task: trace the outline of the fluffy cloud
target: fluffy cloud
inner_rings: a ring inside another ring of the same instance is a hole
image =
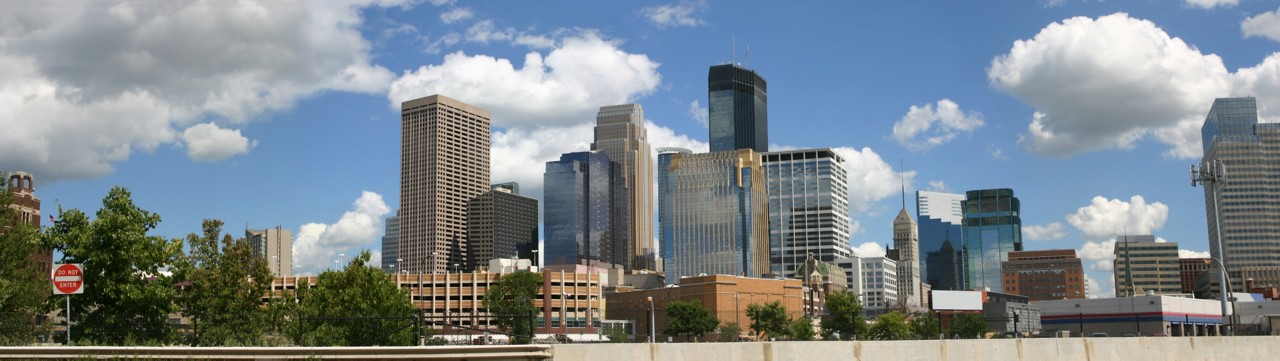
[[[1025,239],[1035,241],[1039,241],[1054,240],[1064,238],[1066,234],[1063,224],[1060,222],[1054,222],[1043,226],[1035,225],[1022,227],[1022,233]]]
[[[469,55],[459,52],[446,55],[442,64],[424,66],[404,74],[391,84],[388,96],[392,108],[398,110],[401,102],[434,94],[443,94],[492,111],[493,124],[500,127],[566,127],[592,119],[599,106],[628,103],[655,90],[661,81],[657,63],[642,54],[631,54],[621,50],[618,43],[606,40],[593,33],[589,32],[566,37],[544,57],[541,53],[531,52],[526,55],[522,67],[516,68],[510,60],[483,55]]]
[[[1096,19],[1077,17],[1048,25],[1030,40],[1017,40],[1008,53],[994,58],[987,73],[993,87],[1012,95],[1036,109],[1022,143],[1040,155],[1063,156],[1106,149],[1131,149],[1136,141],[1152,134],[1170,147],[1165,156],[1191,158],[1200,156],[1199,125],[1214,98],[1230,94],[1230,76],[1218,55],[1202,53],[1179,38],[1172,37],[1150,21],[1131,18],[1127,14],[1118,13]]]
[[[893,127],[893,137],[901,145],[911,150],[924,151],[945,144],[961,133],[970,133],[977,128],[984,125],[981,115],[975,112],[965,113],[955,102],[948,99],[943,99],[933,104],[926,104],[922,106],[912,105],[905,116],[895,123]]]
[[[709,127],[709,115],[708,108],[701,106],[699,100],[693,100],[690,104],[688,112],[691,118],[704,127]]]
[[[859,257],[880,257],[885,256],[886,250],[879,244],[875,242],[867,242],[859,245],[853,249],[854,253]]]
[[[235,155],[247,154],[248,150],[256,145],[258,141],[252,141],[241,135],[240,130],[223,129],[213,123],[203,123],[187,128],[182,135],[182,139],[188,150],[188,155],[192,160],[206,162],[219,161]]]
[[[697,1],[681,1],[675,4],[670,4],[643,8],[641,12],[650,22],[661,27],[694,27],[705,24],[703,20],[698,18],[696,14],[706,10],[707,6],[705,0]]]
[[[447,24],[452,24],[470,19],[474,17],[474,15],[470,8],[466,7],[461,7],[459,8],[454,8],[448,11],[441,13],[439,17],[442,23]]]
[[[1113,268],[1112,262],[1115,258],[1114,253],[1115,238],[1102,242],[1088,241],[1076,252],[1083,262],[1089,263],[1089,269],[1093,271],[1101,271],[1110,272]]]
[[[1256,97],[1260,121],[1267,122],[1280,122],[1280,53],[1272,53],[1259,64],[1253,67],[1239,69],[1232,77],[1233,85],[1232,96],[1251,96]],[[1199,132],[1198,124],[1194,131]]]
[[[316,273],[334,265],[334,260],[338,260],[340,254],[344,254],[348,258],[363,250],[379,249],[383,218],[391,212],[380,194],[364,191],[360,197],[354,201],[352,210],[346,212],[334,223],[308,223],[301,226],[298,231],[293,244],[294,264],[300,266],[303,273]],[[380,258],[376,255],[371,259],[375,263],[380,263]]]
[[[491,136],[491,178],[495,183],[515,181],[520,183],[522,194],[541,200],[545,163],[557,159],[564,153],[589,150],[593,134],[593,123],[588,122],[566,127],[544,128],[514,128],[503,131],[494,131]]]
[[[1238,4],[1238,0],[1185,0],[1185,3],[1190,6],[1197,7],[1204,9],[1210,9],[1216,7],[1232,7]]]
[[[848,190],[850,207],[852,212],[865,212],[871,209],[872,204],[886,198],[898,196],[901,189],[900,184],[905,181],[907,185],[913,184],[917,172],[913,171],[900,172],[896,171],[875,152],[870,148],[865,147],[860,150],[848,147],[832,148],[845,159],[848,172]],[[851,218],[856,217],[859,213],[851,213]]]
[[[1211,256],[1209,251],[1194,251],[1183,249],[1179,249],[1179,258],[1208,258]]]
[[[937,180],[933,180],[928,182],[927,190],[937,192],[949,192],[948,188],[944,181]]]
[[[1276,41],[1280,41],[1280,8],[1274,11],[1261,13],[1243,20],[1241,24],[1242,31],[1246,37],[1253,36],[1265,37]]]
[[[1117,199],[1107,199],[1100,196],[1094,197],[1089,205],[1080,208],[1074,213],[1067,216],[1067,221],[1082,232],[1087,239],[1101,239],[1123,234],[1142,235],[1149,235],[1162,228],[1168,218],[1168,206],[1159,202],[1147,203],[1141,195],[1135,195],[1127,202]]]
[[[41,174],[46,180],[98,177],[114,171],[114,164],[128,159],[134,151],[148,151],[179,141],[179,131],[197,119],[220,118],[240,124],[262,113],[290,108],[298,99],[328,90],[382,93],[394,75],[386,69],[370,63],[370,44],[360,33],[362,7],[400,5],[393,1],[351,1],[317,4],[298,1],[226,2],[209,0],[157,5],[148,3],[68,1],[57,7],[40,0],[6,4],[5,21],[0,21],[0,128],[10,130],[0,134],[0,163]]]
[[[1101,283],[1097,281],[1092,277],[1085,273],[1086,294],[1087,298],[1114,298],[1114,279],[1110,277],[1103,277],[1104,281]]]

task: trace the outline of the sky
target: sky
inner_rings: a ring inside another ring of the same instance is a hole
[[[366,249],[378,254],[384,220],[399,204],[399,102],[439,93],[492,111],[492,181],[519,181],[523,193],[540,199],[543,164],[562,153],[588,149],[595,112],[600,106],[633,102],[644,106],[651,146],[707,150],[707,67],[733,61],[755,69],[768,80],[771,149],[833,147],[848,159],[853,246],[864,256],[880,255],[892,236],[892,218],[902,206],[900,187],[961,193],[973,189],[1012,188],[1021,201],[1025,249],[1077,249],[1086,266],[1090,296],[1111,296],[1110,250],[1115,234],[1150,234],[1179,245],[1185,255],[1208,256],[1203,189],[1190,187],[1188,167],[1201,157],[1199,129],[1214,97],[1257,96],[1262,121],[1280,121],[1280,3],[1249,0],[904,2],[638,1],[471,2],[459,0],[207,1],[12,1],[0,18],[0,169],[33,172],[45,214],[56,214],[58,206],[96,212],[111,186],[128,187],[138,205],[163,217],[154,234],[177,238],[199,230],[202,218],[223,219],[229,232],[279,226],[295,231],[295,262],[312,274]]]

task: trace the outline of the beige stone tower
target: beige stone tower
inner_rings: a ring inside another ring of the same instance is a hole
[[[399,267],[411,273],[425,272],[432,273],[443,272],[454,264],[466,265],[467,204],[471,199],[490,189],[490,113],[486,110],[440,95],[432,96],[402,102],[401,176],[398,253],[403,262]]]
[[[916,224],[910,214],[905,208],[905,188],[903,189],[904,205],[902,209],[893,221],[894,236],[894,247],[898,254],[897,265],[898,302],[907,307],[919,307],[923,304],[921,288],[918,233]]]
[[[630,240],[634,257],[630,262],[632,269],[657,270],[657,266],[653,231],[654,227],[653,158],[651,147],[647,141],[647,132],[645,128],[643,110],[639,104],[626,104],[601,107],[598,114],[591,149],[601,151],[621,167],[624,183],[629,189],[627,217],[630,223]]]

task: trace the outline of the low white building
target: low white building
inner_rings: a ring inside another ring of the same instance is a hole
[[[1068,331],[1074,336],[1104,333],[1112,337],[1130,335],[1153,336],[1208,336],[1221,334],[1222,316],[1220,301],[1157,295],[1114,298],[1043,301],[1033,303],[1041,308],[1041,322],[1044,332]]]
[[[852,257],[839,259],[833,263],[844,269],[849,291],[861,295],[861,302],[870,315],[883,312],[896,305],[898,296],[897,273],[897,264],[894,260],[884,257]]]

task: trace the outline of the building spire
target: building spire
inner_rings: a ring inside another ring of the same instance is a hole
[[[905,210],[906,206],[905,199],[905,178],[903,162],[900,158],[900,182],[901,186],[903,210]]]

